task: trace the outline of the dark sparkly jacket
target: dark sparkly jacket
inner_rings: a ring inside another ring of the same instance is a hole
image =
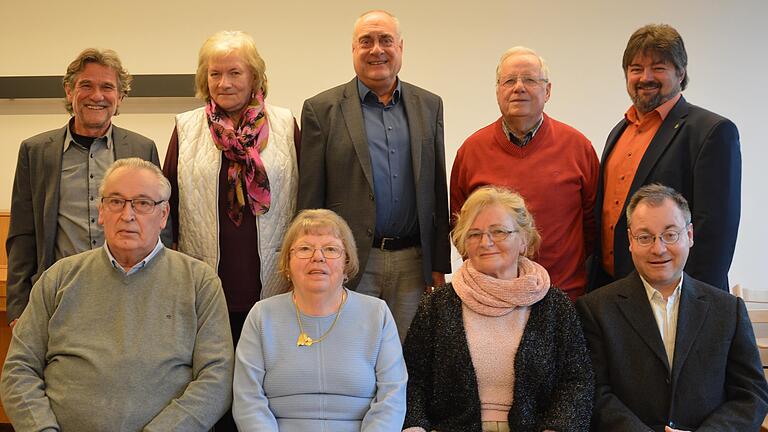
[[[588,430],[593,403],[594,377],[579,319],[571,302],[559,289],[551,288],[546,296],[532,307],[514,362],[515,375],[514,400],[508,416],[510,429],[517,432],[551,430],[563,432]],[[450,284],[423,299],[404,342],[404,354],[408,370],[407,413],[403,429],[418,426],[428,431],[463,432],[481,432],[481,408],[476,375],[470,355],[462,317],[462,303]]]

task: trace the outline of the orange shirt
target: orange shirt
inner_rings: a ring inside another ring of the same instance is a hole
[[[650,143],[664,120],[681,96],[679,94],[639,119],[634,105],[630,107],[625,114],[625,118],[628,124],[604,163],[604,175],[601,235],[602,261],[604,270],[610,275],[614,276],[614,231],[615,225],[619,220],[640,162]],[[624,232],[617,235],[626,235]]]

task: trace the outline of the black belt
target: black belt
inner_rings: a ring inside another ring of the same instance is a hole
[[[396,251],[416,246],[420,244],[420,235],[414,235],[407,237],[378,237],[374,236],[373,247],[385,251]]]

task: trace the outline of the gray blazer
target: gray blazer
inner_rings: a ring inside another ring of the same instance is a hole
[[[32,286],[45,270],[53,264],[57,224],[63,145],[67,129],[66,127],[42,133],[21,142],[12,192],[11,217],[6,247],[8,258],[7,314],[9,322],[19,317],[27,304]],[[113,126],[113,148],[116,158],[139,157],[160,166],[157,149],[153,141],[139,134]],[[163,239],[166,244],[166,235],[170,234],[170,222],[163,233]]]
[[[300,184],[297,209],[326,208],[335,211],[348,222],[355,238],[362,272],[365,267],[373,241],[376,223],[372,168],[356,78],[349,82],[321,93],[305,101],[302,112],[302,140],[299,165]],[[424,281],[431,284],[431,271],[450,273],[449,221],[444,149],[442,100],[438,96],[420,88],[401,81],[402,95],[408,120],[421,241]],[[359,275],[347,285],[354,289],[360,279]]]
[[[576,306],[581,317],[595,372],[596,392],[592,426],[596,431],[663,431],[665,425],[684,430],[709,431],[758,431],[768,409],[768,391],[751,324],[743,301],[723,291],[685,275],[680,299],[673,365],[670,367],[657,324],[639,275],[635,271],[628,276],[578,299]]]

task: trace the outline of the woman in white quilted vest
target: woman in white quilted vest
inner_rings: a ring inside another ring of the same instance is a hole
[[[205,106],[176,116],[176,125],[169,144],[163,169],[172,184],[171,207],[174,241],[178,250],[204,261],[216,269],[221,279],[229,311],[233,338],[236,345],[248,312],[257,300],[288,291],[288,284],[277,272],[277,259],[283,236],[295,210],[298,177],[297,152],[300,137],[295,119],[289,110],[266,104],[267,84],[264,61],[260,56],[252,37],[241,31],[221,31],[208,38],[200,49],[196,78],[196,96],[205,101]],[[236,430],[230,415],[217,425],[217,430]]]

